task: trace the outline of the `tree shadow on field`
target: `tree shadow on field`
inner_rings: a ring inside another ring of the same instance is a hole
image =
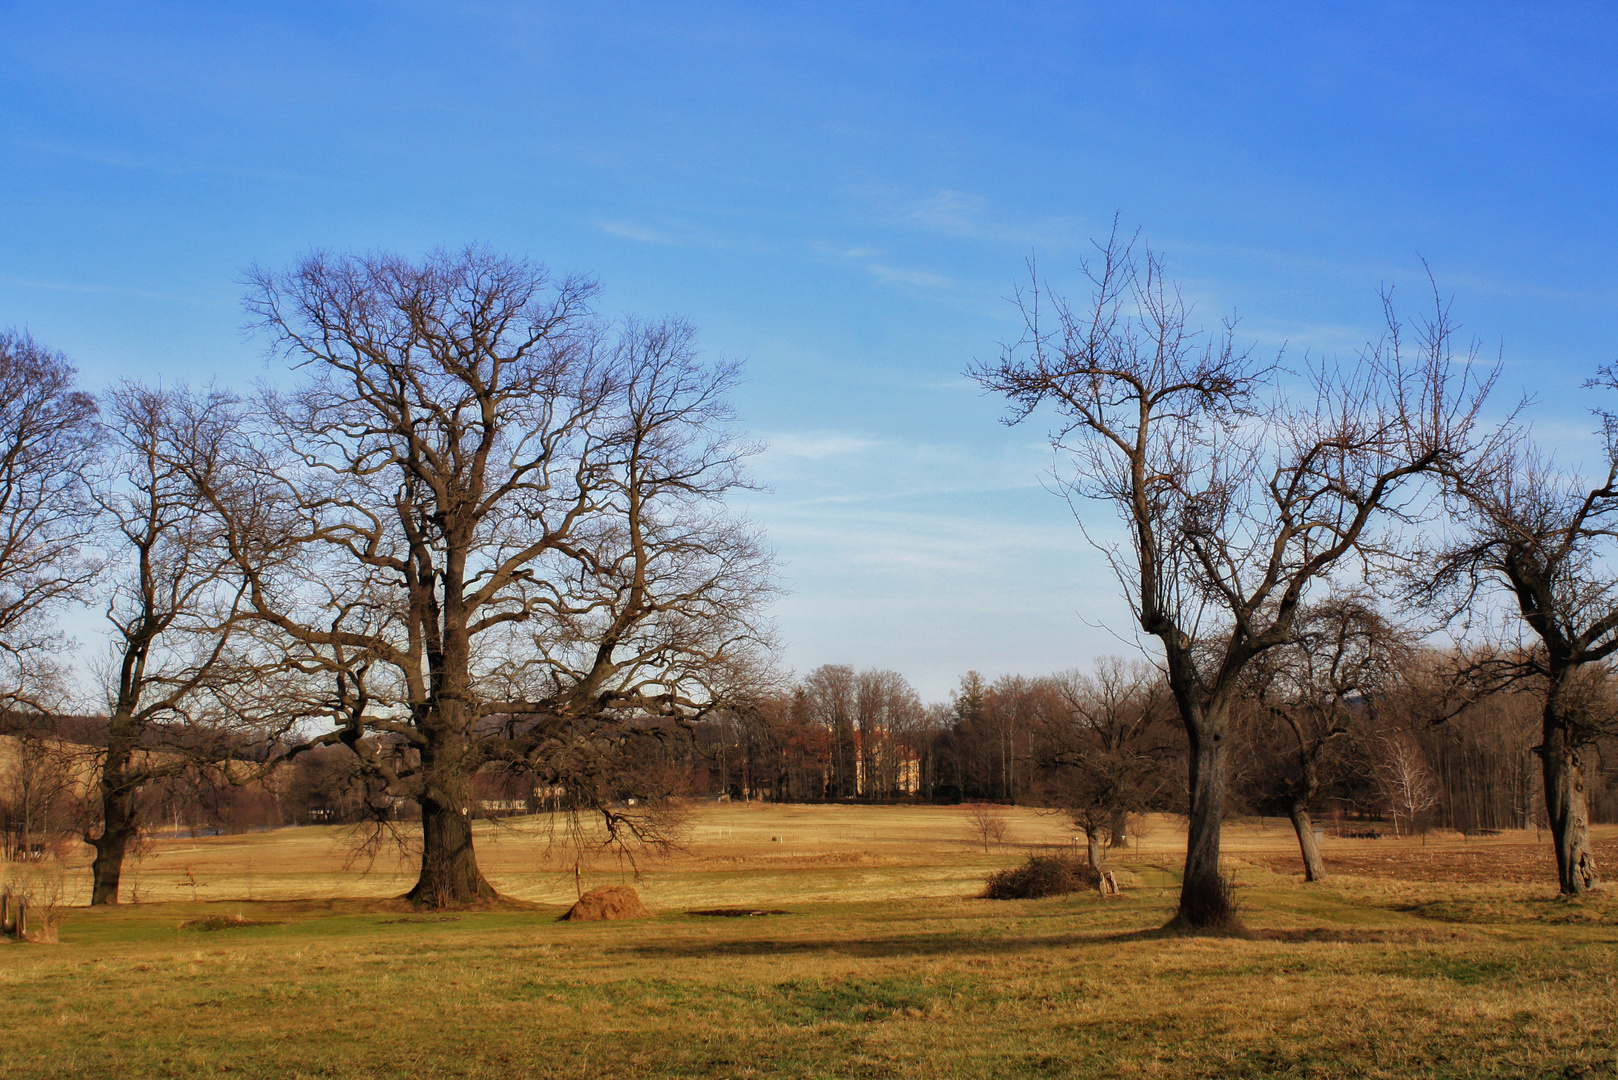
[[[611,951],[646,958],[683,959],[824,954],[866,958],[927,957],[1002,955],[1043,952],[1056,948],[1077,948],[1143,942],[1173,942],[1196,938],[1220,938],[1260,942],[1299,943],[1399,944],[1451,940],[1468,935],[1453,930],[1333,928],[1249,929],[1241,931],[1188,934],[1158,926],[1134,931],[1051,934],[1028,936],[978,937],[951,935],[906,935],[873,939],[841,938],[789,939],[763,938],[727,941],[693,940],[638,944]]]
[[[1135,941],[1177,940],[1185,936],[1156,927],[1132,931],[1086,932],[1028,935],[980,936],[943,933],[922,935],[911,934],[877,938],[839,938],[787,939],[765,938],[723,941],[705,940],[674,941],[626,946],[615,951],[643,957],[694,958],[709,956],[773,956],[823,953],[867,958],[928,957],[963,955],[1007,955]]]
[[[1192,930],[1166,926],[1144,930],[1095,935],[1088,939],[1094,943],[1120,943],[1132,941],[1178,941],[1191,939],[1289,943],[1402,944],[1451,940],[1473,936],[1453,929],[1331,927],[1256,928],[1246,926]]]

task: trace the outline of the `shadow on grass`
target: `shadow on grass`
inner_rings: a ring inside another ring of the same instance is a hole
[[[1062,934],[1012,938],[961,937],[946,935],[907,936],[871,939],[849,939],[828,937],[804,939],[783,939],[764,938],[734,941],[677,941],[629,946],[610,951],[645,958],[683,958],[832,954],[864,958],[929,957],[960,955],[1004,955],[1082,945],[1098,940],[1095,935]]]
[[[637,944],[609,950],[614,953],[652,959],[682,959],[829,954],[866,958],[1000,956],[1132,943],[1177,942],[1193,939],[1228,939],[1261,942],[1301,943],[1400,944],[1448,940],[1463,936],[1454,930],[1330,928],[1224,930],[1189,933],[1160,926],[1136,930],[993,937],[950,935],[910,935],[870,939],[822,937],[802,939],[762,938],[730,941],[690,940]]]

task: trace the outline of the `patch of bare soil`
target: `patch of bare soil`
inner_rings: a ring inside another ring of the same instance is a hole
[[[753,917],[790,914],[786,910],[778,909],[714,908],[716,909],[691,910],[684,913],[693,916],[716,917]]]
[[[1450,841],[1427,847],[1400,844],[1377,848],[1384,841],[1353,841],[1328,843],[1322,853],[1327,873],[1435,883],[1485,884],[1489,883],[1532,884],[1557,881],[1555,857],[1548,835],[1542,843],[1502,843],[1485,840],[1457,845]],[[1301,873],[1301,860],[1295,852],[1283,853],[1242,853],[1245,860],[1281,873]],[[1608,873],[1618,872],[1618,839],[1592,842],[1597,865]]]
[[[252,919],[237,915],[209,915],[181,922],[178,929],[209,932],[249,927],[283,925],[278,922]]]

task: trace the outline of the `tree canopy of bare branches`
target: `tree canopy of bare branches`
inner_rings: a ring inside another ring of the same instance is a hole
[[[258,424],[238,446],[242,479],[269,525],[242,529],[229,492],[209,492],[207,502],[224,523],[252,617],[287,640],[293,661],[329,688],[310,708],[337,724],[314,743],[347,745],[393,796],[417,800],[423,817],[422,872],[410,898],[428,906],[467,902],[494,895],[477,866],[471,835],[471,777],[484,766],[518,769],[604,814],[609,827],[635,829],[634,819],[614,808],[613,772],[635,740],[664,737],[727,700],[750,680],[769,644],[759,605],[771,594],[767,555],[752,529],[725,511],[724,496],[746,483],[741,464],[751,447],[736,437],[726,396],[737,368],[701,360],[683,323],[605,325],[589,311],[594,284],[474,249],[423,258],[310,256],[286,273],[254,272],[247,305],[256,323],[305,378],[293,393],[265,395]]]
[[[1409,666],[1415,650],[1411,635],[1377,610],[1373,596],[1344,592],[1300,608],[1291,640],[1261,655],[1248,667],[1250,716],[1246,729],[1246,757],[1260,806],[1276,803],[1292,822],[1297,834],[1307,882],[1323,880],[1325,870],[1314,834],[1313,806],[1331,772],[1349,771],[1347,751],[1355,733],[1358,715],[1385,696],[1389,682]]]
[[[1172,703],[1160,671],[1143,661],[1128,665],[1115,656],[1098,661],[1092,673],[1068,671],[1040,681],[1051,699],[1035,735],[1033,752],[1042,780],[1038,788],[1043,802],[1066,810],[1086,838],[1089,863],[1101,871],[1103,840],[1117,834],[1126,815],[1149,810],[1168,785],[1166,765],[1180,750],[1172,724]]]
[[[83,597],[98,567],[83,551],[96,514],[87,483],[96,451],[96,404],[91,396],[74,388],[75,370],[63,355],[43,346],[25,333],[0,330],[0,713],[41,708],[41,692],[54,681],[54,659],[62,640],[51,617],[63,603]]]
[[[1419,583],[1418,596],[1424,599],[1446,598],[1457,618],[1470,611],[1486,585],[1503,589],[1530,641],[1515,653],[1523,672],[1532,676],[1543,692],[1540,756],[1545,802],[1557,858],[1560,892],[1581,894],[1600,882],[1588,838],[1587,756],[1597,740],[1618,731],[1606,663],[1618,650],[1618,578],[1612,563],[1618,552],[1618,415],[1602,413],[1606,438],[1604,460],[1594,479],[1552,464],[1535,449],[1525,432],[1507,429],[1491,448],[1451,474],[1451,491],[1464,531],[1440,557],[1431,579]],[[1591,385],[1618,389],[1618,373],[1608,369]]]
[[[1255,657],[1288,641],[1309,587],[1350,566],[1390,554],[1393,534],[1419,512],[1422,477],[1469,453],[1486,380],[1475,382],[1469,365],[1455,363],[1444,334],[1422,336],[1420,349],[1407,349],[1389,307],[1389,334],[1350,364],[1308,363],[1297,403],[1279,391],[1278,371],[1237,346],[1234,323],[1203,332],[1158,258],[1115,233],[1086,271],[1093,285],[1089,305],[1078,309],[1048,294],[1038,276],[1019,299],[1027,331],[999,360],[971,372],[981,385],[1011,399],[1010,423],[1022,422],[1043,408],[1054,413],[1051,444],[1071,465],[1061,480],[1082,526],[1091,523],[1094,503],[1111,504],[1129,536],[1113,545],[1093,528],[1086,533],[1110,561],[1141,631],[1159,641],[1165,673],[1190,742],[1189,839],[1177,922],[1195,928],[1232,920],[1219,869],[1220,828],[1228,776],[1229,716],[1243,670]]]
[[[172,782],[206,763],[226,761],[266,732],[242,730],[244,723],[260,719],[274,725],[279,709],[258,707],[276,684],[275,660],[252,646],[244,598],[247,580],[234,563],[217,516],[197,513],[199,491],[224,492],[225,451],[241,420],[236,403],[225,394],[156,389],[126,382],[108,395],[105,428],[108,457],[95,496],[107,534],[109,655],[105,669],[108,716],[104,742],[97,749],[99,829],[84,836],[95,849],[91,904],[117,904],[125,853],[140,828],[138,793],[156,782]],[[234,520],[247,525],[239,505]]]

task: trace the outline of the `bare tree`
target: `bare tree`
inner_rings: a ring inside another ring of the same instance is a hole
[[[1035,744],[1034,756],[1041,780],[1038,790],[1044,803],[1065,809],[1086,837],[1089,864],[1099,872],[1103,869],[1103,849],[1122,817],[1147,810],[1169,784],[1165,766],[1178,754],[1178,743],[1169,727],[1173,711],[1167,687],[1158,669],[1145,663],[1127,664],[1114,656],[1097,661],[1093,675],[1071,670],[1048,679],[1053,706],[1045,711]]]
[[[914,690],[903,676],[891,670],[868,669],[859,674],[856,681],[855,701],[859,739],[861,794],[870,797],[888,797],[901,793],[901,756],[905,751],[905,736],[921,722],[922,705]]]
[[[1330,773],[1349,771],[1348,755],[1359,714],[1382,697],[1390,681],[1407,665],[1414,648],[1408,636],[1376,610],[1371,597],[1344,592],[1300,609],[1291,640],[1256,659],[1249,667],[1255,716],[1245,733],[1250,743],[1246,757],[1258,774],[1253,780],[1260,788],[1259,801],[1277,803],[1292,822],[1297,835],[1307,882],[1322,881],[1325,873],[1310,811]]]
[[[59,941],[59,927],[67,898],[67,872],[62,851],[49,849],[21,864],[0,865],[0,934],[9,933],[21,940],[52,943]]]
[[[781,801],[800,801],[825,797],[829,741],[825,729],[813,718],[809,692],[800,684],[789,692],[762,693],[752,700],[741,701],[731,713],[744,755],[749,794]],[[728,781],[720,756],[706,749],[719,741],[712,737],[724,728],[711,724],[715,731],[705,739],[699,729],[698,748],[711,763],[709,776],[722,786]]]
[[[1389,805],[1396,832],[1414,832],[1418,816],[1438,805],[1442,793],[1436,777],[1419,744],[1409,732],[1390,731],[1375,740],[1375,767],[1378,786]]]
[[[845,665],[821,665],[803,679],[802,686],[811,719],[825,731],[828,753],[824,795],[835,798],[853,797],[859,794],[859,752],[856,731],[857,701],[857,678],[853,668]]]
[[[1494,693],[1469,707],[1441,726],[1418,729],[1417,733],[1444,790],[1443,808],[1446,825],[1464,833],[1510,828],[1527,829],[1532,818],[1541,816],[1538,754],[1534,752],[1540,741],[1543,695],[1530,679],[1516,683],[1510,691]],[[1599,750],[1603,762],[1611,760],[1610,751]]]
[[[1587,758],[1600,738],[1618,732],[1618,721],[1598,691],[1606,680],[1602,667],[1618,650],[1618,583],[1610,567],[1618,542],[1618,416],[1605,414],[1605,463],[1594,483],[1544,460],[1522,434],[1515,434],[1453,477],[1453,491],[1468,531],[1439,559],[1437,572],[1417,590],[1419,599],[1446,594],[1457,615],[1470,609],[1485,583],[1502,586],[1531,642],[1518,651],[1523,673],[1533,676],[1543,694],[1539,746],[1544,798],[1557,859],[1559,887],[1563,894],[1580,894],[1600,883],[1588,835]],[[1618,372],[1604,370],[1599,385],[1618,389]]]
[[[1297,406],[1273,389],[1276,373],[1237,347],[1233,323],[1204,334],[1151,251],[1141,254],[1115,234],[1086,272],[1095,286],[1089,306],[1079,310],[1048,296],[1038,278],[1019,299],[1027,333],[996,363],[971,372],[983,386],[1011,398],[1013,425],[1045,406],[1055,410],[1052,447],[1070,457],[1073,471],[1062,481],[1082,527],[1095,500],[1112,504],[1128,531],[1128,541],[1117,546],[1086,532],[1110,561],[1141,630],[1159,641],[1166,676],[1189,740],[1189,835],[1177,925],[1213,927],[1234,919],[1219,867],[1220,833],[1229,774],[1230,711],[1245,667],[1257,656],[1288,641],[1308,588],[1350,563],[1386,552],[1388,528],[1409,519],[1421,476],[1469,453],[1476,409],[1486,388],[1453,373],[1447,335],[1425,338],[1418,357],[1408,356],[1389,308],[1390,334],[1351,365],[1312,364],[1304,375],[1304,403]]]
[[[595,286],[580,279],[554,280],[535,265],[471,250],[424,259],[308,257],[288,273],[254,272],[248,308],[279,351],[308,376],[294,394],[266,396],[256,436],[238,448],[257,497],[274,505],[273,529],[241,529],[229,498],[208,498],[224,522],[253,618],[281,634],[302,670],[325,675],[331,690],[319,709],[338,727],[302,745],[347,745],[390,796],[414,799],[422,814],[421,872],[410,899],[434,907],[495,896],[477,867],[471,829],[472,777],[484,767],[526,770],[539,786],[565,788],[570,805],[600,811],[611,835],[636,834],[637,818],[615,806],[634,743],[665,738],[725,702],[750,680],[767,642],[757,611],[770,592],[768,560],[752,530],[725,514],[723,497],[745,483],[740,463],[751,448],[735,438],[725,396],[737,369],[698,360],[690,329],[677,322],[607,328],[587,310]],[[298,552],[291,561],[263,563],[269,550]]]
[[[58,741],[49,737],[48,729],[41,724],[33,730],[22,730],[13,737],[0,737],[0,861],[29,861],[52,857],[63,838],[71,836],[79,792],[71,753]]]
[[[981,842],[986,853],[990,850],[990,845],[1003,846],[1008,833],[1008,825],[1002,812],[994,804],[980,803],[971,803],[966,806],[966,819],[973,835]]]
[[[140,830],[140,792],[154,783],[179,781],[203,762],[225,760],[244,749],[243,719],[262,714],[244,698],[262,696],[274,678],[273,663],[256,656],[248,641],[243,578],[214,516],[198,513],[199,491],[222,492],[228,442],[240,424],[235,402],[223,394],[194,395],[184,390],[159,390],[127,382],[109,394],[106,427],[109,461],[96,496],[110,540],[109,661],[105,667],[108,716],[104,742],[95,753],[100,822],[83,839],[95,848],[91,905],[116,904],[125,854]],[[237,505],[236,520],[244,521],[243,507]]]
[[[41,710],[41,691],[55,680],[54,659],[63,641],[51,617],[62,604],[82,597],[98,568],[83,550],[95,516],[86,481],[96,452],[96,406],[92,396],[74,389],[75,370],[61,353],[48,349],[26,334],[0,330],[0,716],[20,709]]]

